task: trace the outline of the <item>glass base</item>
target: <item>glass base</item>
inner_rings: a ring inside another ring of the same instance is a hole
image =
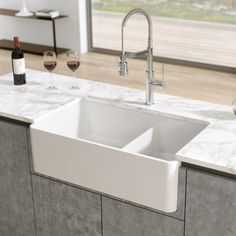
[[[69,88],[75,90],[77,89],[80,89],[80,87],[76,85],[73,85],[73,86]]]
[[[46,89],[51,90],[56,90],[58,89],[54,86],[50,86]]]

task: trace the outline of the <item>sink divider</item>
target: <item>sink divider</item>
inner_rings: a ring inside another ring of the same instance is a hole
[[[147,149],[149,145],[151,145],[152,140],[154,131],[154,128],[150,128],[131,141],[121,149],[124,151],[134,153],[143,153]]]

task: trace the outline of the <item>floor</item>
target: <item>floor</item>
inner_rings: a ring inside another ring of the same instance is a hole
[[[180,96],[193,99],[207,101],[220,104],[231,105],[233,99],[236,95],[236,75],[232,74],[212,71],[188,67],[165,64],[164,67],[164,75],[166,86],[164,92],[168,94]],[[129,62],[129,75],[126,77],[121,77],[118,75],[117,56],[95,53],[89,53],[81,56],[81,65],[77,73],[77,76],[85,79],[98,81],[125,86],[136,88],[145,89],[146,62],[144,60],[130,59]],[[11,68],[10,51],[4,50],[0,50],[0,75],[1,75],[11,72]],[[29,54],[25,54],[27,68],[35,69],[44,71],[42,63],[42,56],[40,56]],[[66,75],[71,75],[71,73],[66,66],[65,62],[66,58],[65,54],[58,55],[58,65],[54,72],[56,73]],[[158,79],[162,76],[161,71],[162,65],[154,62],[155,78]]]
[[[196,21],[176,20],[160,17],[156,17],[152,16],[153,28],[153,44],[154,54],[163,57],[208,63],[209,64],[222,65],[230,67],[236,67],[236,62],[235,58],[236,52],[236,46],[235,42],[236,34],[236,25],[209,23]],[[106,48],[120,50],[121,48],[121,23],[124,17],[124,14],[93,10],[93,47]],[[143,16],[133,16],[126,25],[125,30],[125,48],[128,50],[140,50],[147,47],[147,23]]]

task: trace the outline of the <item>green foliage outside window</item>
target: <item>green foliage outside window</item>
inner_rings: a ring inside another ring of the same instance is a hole
[[[93,9],[107,11],[125,13],[134,8],[139,7],[143,8],[153,16],[158,16],[174,18],[183,19],[204,21],[211,22],[225,23],[236,24],[236,0],[172,0],[92,0]]]

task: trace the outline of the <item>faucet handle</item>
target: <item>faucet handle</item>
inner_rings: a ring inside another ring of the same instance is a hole
[[[161,69],[159,71],[161,72],[159,76],[158,75],[159,79],[155,79],[157,80],[153,79],[151,80],[150,84],[159,88],[160,88],[163,92],[166,86],[165,75],[164,71],[165,73],[164,69],[164,65],[162,62],[161,67]]]
[[[127,59],[121,56],[119,63],[119,74],[120,76],[124,76],[128,75],[128,64]]]

